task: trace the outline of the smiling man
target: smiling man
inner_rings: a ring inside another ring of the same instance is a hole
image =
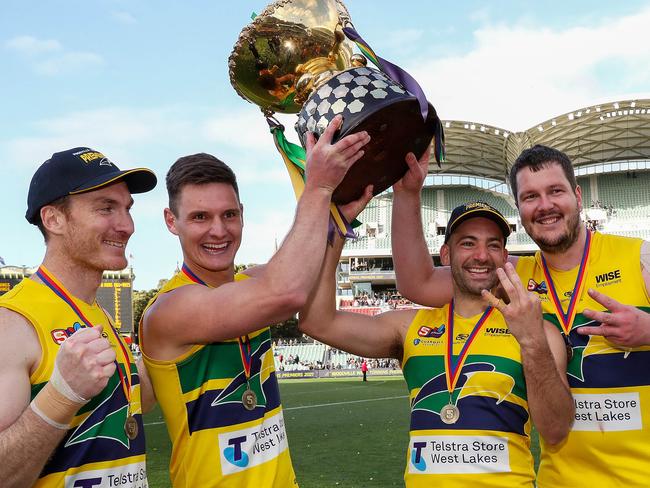
[[[317,143],[309,136],[305,188],[298,203],[294,224],[279,250],[266,265],[244,275],[235,273],[234,260],[242,238],[243,210],[234,173],[226,164],[209,154],[197,154],[181,158],[173,164],[167,175],[169,206],[165,211],[165,221],[170,231],[180,239],[184,262],[182,269],[160,291],[147,308],[140,329],[141,348],[173,444],[170,468],[171,479],[175,488],[245,487],[284,488],[297,486],[290,458],[274,365],[269,326],[291,317],[302,307],[317,276],[327,242],[328,218],[332,194],[350,167],[364,152],[360,149],[370,140],[366,133],[358,133],[331,144],[333,134],[341,122],[339,117],[324,132]]]
[[[114,327],[112,320],[95,300],[104,270],[121,270],[127,266],[125,248],[135,228],[129,211],[134,203],[131,194],[149,191],[156,185],[156,177],[150,170],[143,168],[122,171],[101,153],[84,146],[56,153],[38,168],[30,183],[26,219],[40,229],[46,241],[46,253],[39,270],[0,298],[0,460],[0,487],[114,487],[117,479],[124,488],[147,488],[142,413],[154,402],[144,370],[139,374],[129,349]]]
[[[650,383],[647,372],[650,368],[650,244],[640,239],[609,235],[588,230],[581,220],[582,193],[567,155],[553,148],[537,145],[522,152],[510,171],[510,183],[524,228],[541,249],[534,256],[509,258],[527,289],[540,297],[545,319],[554,324],[564,337],[569,351],[568,378],[575,404],[575,422],[565,442],[552,447],[542,440],[542,453],[537,482],[540,488],[614,486],[646,486],[650,469],[650,420],[647,415],[650,398]],[[436,306],[444,302],[452,291],[451,273],[448,267],[433,268],[420,223],[420,190],[426,176],[426,166],[410,160],[407,176],[395,190],[393,213],[393,246],[398,287],[402,294],[417,303]]]
[[[335,273],[343,243],[340,238],[327,253],[317,288],[300,315],[300,330],[323,342],[363,357],[391,357],[400,360],[410,394],[411,420],[405,479],[407,488],[431,487],[456,488],[471,486],[492,487],[533,487],[534,473],[530,445],[531,417],[541,435],[554,444],[561,442],[567,433],[573,418],[571,397],[564,376],[567,356],[561,336],[552,325],[543,322],[539,299],[524,289],[512,266],[502,269],[507,258],[505,242],[510,232],[508,222],[497,210],[482,202],[474,202],[454,208],[447,226],[440,259],[452,269],[453,299],[441,308],[393,311],[373,316],[335,310]],[[510,299],[507,305],[488,292],[500,282]]]

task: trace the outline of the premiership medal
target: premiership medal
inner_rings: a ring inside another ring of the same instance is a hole
[[[242,396],[242,402],[245,409],[251,411],[255,409],[257,405],[257,397],[255,393],[248,387],[244,392]]]
[[[255,409],[258,403],[256,394],[250,387],[250,380],[252,361],[252,355],[250,339],[247,335],[237,338],[245,377],[246,379],[246,388],[241,397],[243,406],[246,410],[251,411]],[[184,263],[183,264],[181,270],[186,277],[195,283],[206,286],[210,286],[200,278]]]
[[[136,420],[133,415],[128,415],[124,427],[125,433],[130,440],[134,440],[137,437],[139,430],[138,424]]]
[[[454,424],[458,421],[460,414],[459,408],[452,404],[447,404],[441,409],[440,414],[441,420],[446,424]]]
[[[592,235],[592,231],[586,230],[586,237],[580,264],[566,313],[564,311],[561,301],[559,297],[549,269],[543,254],[540,254],[541,258],[541,268],[548,284],[548,290],[551,297],[555,312],[564,333],[568,340],[577,311],[577,305],[583,293],[587,275],[587,267],[590,254]],[[568,361],[571,357],[567,349]]]
[[[139,431],[138,423],[130,412],[131,404],[132,385],[130,369],[131,365],[128,352],[125,347],[105,310],[102,308],[103,312],[117,344],[123,355],[124,361],[124,372],[123,372],[117,359],[114,361],[126,402],[127,410],[127,416],[124,426],[124,430],[127,436],[130,440],[134,440],[137,436]],[[95,327],[75,303],[69,294],[53,277],[45,267],[41,265],[37,270],[36,274],[45,286],[49,288],[70,307],[84,324],[90,328]],[[104,330],[101,335],[108,340],[108,333]]]
[[[460,412],[453,399],[453,394],[465,362],[467,358],[469,349],[473,341],[484,324],[487,320],[494,309],[488,306],[485,310],[480,318],[474,326],[460,352],[456,357],[453,353],[454,327],[454,303],[453,299],[449,305],[448,314],[448,329],[445,335],[446,344],[445,353],[445,377],[449,394],[449,404],[445,405],[440,411],[440,418],[442,422],[448,425],[454,424],[459,420]]]

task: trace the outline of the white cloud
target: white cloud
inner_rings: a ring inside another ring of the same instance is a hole
[[[87,69],[104,65],[104,59],[100,56],[96,54],[88,52],[68,52],[58,56],[52,57],[44,61],[39,62],[34,65],[34,70],[41,75],[54,76],[63,73],[68,73],[76,71],[82,71]]]
[[[137,22],[136,18],[130,13],[125,11],[115,11],[110,14],[116,21],[123,24],[128,25],[136,24]]]
[[[25,35],[12,38],[5,42],[5,46],[9,49],[25,55],[35,55],[60,51],[62,47],[59,41],[51,39],[47,40],[42,39],[38,39],[32,36]]]
[[[463,55],[432,60],[411,60],[409,70],[418,80],[443,119],[469,119],[492,124],[514,130],[522,130],[561,113],[592,104],[595,99],[615,99],[621,95],[611,89],[628,92],[647,92],[650,85],[650,43],[640,41],[639,33],[645,32],[650,21],[650,8],[631,15],[609,20],[605,23],[559,30],[541,28],[537,25],[507,25],[484,26],[474,32],[475,48]],[[628,79],[628,85],[622,86],[620,79]]]

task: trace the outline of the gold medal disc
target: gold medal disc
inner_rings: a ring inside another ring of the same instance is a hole
[[[257,404],[257,398],[255,393],[250,389],[246,389],[242,396],[242,401],[244,408],[250,411],[256,408]]]
[[[443,407],[440,412],[440,416],[442,421],[446,424],[454,424],[458,421],[460,414],[459,408],[452,404],[448,404]]]
[[[129,415],[125,422],[124,429],[127,436],[130,440],[134,440],[137,436],[139,431],[138,423],[134,417],[135,416]]]

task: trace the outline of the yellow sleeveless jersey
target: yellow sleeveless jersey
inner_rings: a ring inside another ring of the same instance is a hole
[[[645,311],[650,311],[650,304],[640,269],[640,254],[642,240],[596,233],[592,235],[591,249],[585,272],[585,285],[576,305],[577,311],[569,336],[573,354],[568,366],[568,377],[576,409],[575,421],[567,440],[559,446],[553,447],[542,444],[542,453],[537,482],[540,488],[571,487],[645,487],[650,485],[650,347],[627,349],[618,348],[600,336],[582,336],[575,331],[579,326],[600,325],[581,314],[583,309],[604,310],[604,307],[589,297],[587,290],[592,288],[624,304],[631,305]],[[540,253],[533,257],[519,257],[517,271],[529,290],[537,293],[541,299],[545,318],[562,330],[561,323],[556,314],[548,283],[542,269]],[[565,313],[571,297],[578,272],[578,267],[568,271],[549,270]]]
[[[252,355],[250,386],[257,396],[257,407],[250,411],[245,409],[242,403],[242,395],[246,388],[246,379],[237,339],[203,345],[195,345],[186,353],[172,361],[155,360],[147,356],[146,337],[140,335],[141,349],[157,399],[162,409],[173,446],[170,464],[170,477],[175,488],[233,488],[237,487],[282,488],[297,487],[288,446],[271,344],[270,331],[268,327],[249,335]],[[196,284],[179,271],[150,302],[148,308],[162,294],[182,286]],[[237,274],[235,280],[246,279],[245,275]]]
[[[122,348],[117,344],[117,338],[111,330],[108,317],[97,304],[90,305],[74,298],[74,302],[93,325],[102,325],[106,336],[115,350],[122,373],[129,369],[132,384],[130,404],[139,428],[137,437],[130,441],[124,430],[128,407],[126,396],[117,371],[110,379],[105,389],[77,412],[71,423],[71,427],[45,466],[35,486],[39,488],[56,487],[107,488],[111,487],[130,488],[146,488],[145,444],[140,395],[140,387],[137,369],[127,345],[126,348],[129,364],[125,364]],[[21,314],[32,324],[38,336],[42,354],[39,365],[30,378],[32,399],[48,381],[52,373],[56,355],[62,342],[77,330],[86,327],[72,309],[48,287],[31,279],[26,279],[0,298],[0,306]]]
[[[465,362],[457,374],[458,379],[450,399],[445,370],[446,344],[449,337],[448,313],[449,305],[439,309],[419,310],[409,328],[404,343],[403,372],[410,392],[411,414],[410,437],[405,474],[407,488],[532,487],[534,476],[533,458],[530,452],[530,421],[519,345],[511,334],[501,314],[495,309],[479,330],[468,349]],[[453,341],[453,354],[458,356],[470,335],[481,315],[466,319],[454,314]],[[450,403],[456,405],[460,413],[457,423],[447,424],[441,420],[441,410]]]

